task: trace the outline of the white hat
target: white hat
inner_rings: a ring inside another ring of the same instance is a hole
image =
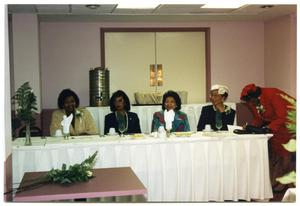
[[[222,95],[226,93],[227,93],[228,95],[229,91],[228,87],[224,85],[220,85],[216,84],[217,85],[213,85],[211,88],[211,92],[213,90],[218,90],[218,94]]]

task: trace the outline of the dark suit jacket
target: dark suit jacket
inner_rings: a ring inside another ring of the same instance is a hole
[[[141,133],[140,125],[139,120],[139,119],[136,113],[131,112],[127,112],[128,118],[128,129],[126,133]],[[106,134],[108,133],[110,128],[115,128],[116,132],[120,133],[119,132],[118,127],[118,123],[116,118],[115,113],[111,113],[105,116],[105,127],[104,134]]]
[[[213,107],[213,105],[208,105],[210,106],[204,106],[202,109],[200,117],[197,128],[198,131],[202,131],[205,127],[206,124],[209,124],[213,130],[217,130],[217,129],[215,125],[216,112]],[[221,130],[228,130],[227,125],[233,125],[235,116],[235,110],[231,109],[226,112],[223,112],[222,115],[222,126]]]

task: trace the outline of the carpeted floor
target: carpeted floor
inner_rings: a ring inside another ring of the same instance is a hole
[[[281,192],[273,192],[273,198],[269,201],[272,202],[281,202],[282,199],[285,193],[288,188],[286,188]]]

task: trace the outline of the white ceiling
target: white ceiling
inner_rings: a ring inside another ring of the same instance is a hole
[[[117,4],[101,4],[97,9],[89,9],[84,5],[76,4],[72,5],[62,4],[54,4],[48,5],[44,4],[40,5],[24,4],[11,4],[7,6],[9,14],[16,13],[35,13],[39,15],[41,21],[119,21],[195,21],[204,20],[208,21],[210,20],[214,21],[223,20],[255,20],[266,21],[281,16],[297,12],[297,5],[271,5],[274,7],[268,8],[263,8],[263,5],[245,5],[237,9],[205,9],[200,7],[203,5],[195,4],[161,4],[153,9],[121,9],[117,8]]]

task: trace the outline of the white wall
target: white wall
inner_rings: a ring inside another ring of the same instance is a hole
[[[34,92],[37,97],[37,105],[38,111],[40,111],[41,105],[41,98],[40,75],[39,50],[38,23],[38,19],[36,15],[32,14],[13,14],[12,17],[13,46],[13,56],[14,78],[14,88],[16,89],[20,87],[23,83],[29,81],[30,85]]]
[[[42,93],[48,95],[43,95],[42,102],[43,108],[57,108],[57,98],[60,91],[66,88],[70,88],[76,92],[79,96],[81,101],[81,105],[89,105],[89,68],[100,66],[100,41],[99,28],[96,24],[84,23],[41,23],[40,26],[41,50],[41,65]]]
[[[247,84],[252,82],[262,86],[264,85],[264,26],[262,22],[241,22],[235,23],[225,22],[223,23],[218,23],[217,26],[212,27],[211,38],[211,70],[212,84],[219,83],[227,85],[230,90],[228,101],[233,102],[240,102],[240,94],[243,87]]]
[[[102,27],[211,27],[211,80],[212,84],[218,83],[227,85],[231,90],[228,101],[235,102],[239,102],[240,92],[244,85],[251,82],[264,86],[264,26],[263,22],[210,22],[188,23],[103,23],[69,22],[40,22],[41,52],[41,67],[42,93],[48,95],[43,95],[42,100],[43,108],[57,108],[57,97],[60,91],[65,88],[70,88],[76,91],[79,95],[83,106],[89,104],[89,87],[88,72],[90,67],[95,67],[100,65],[100,38],[99,29]],[[126,84],[126,79],[123,83]]]
[[[272,20],[265,23],[265,84],[268,87],[277,87],[291,95],[296,97],[296,15],[294,14]]]

